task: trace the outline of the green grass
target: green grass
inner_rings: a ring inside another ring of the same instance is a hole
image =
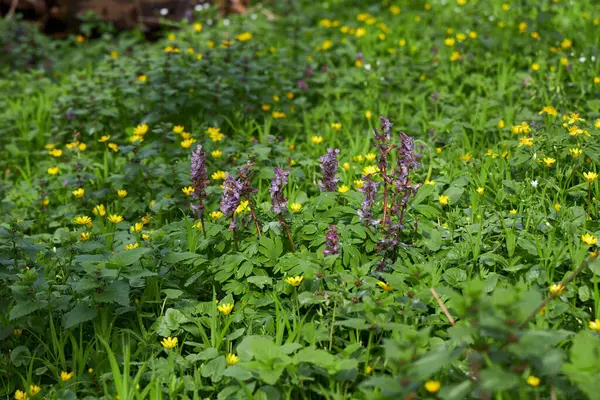
[[[202,10],[193,16],[203,27],[165,21],[163,38],[151,44],[138,32],[119,33],[87,16],[82,27],[83,39],[51,40],[17,19],[0,24],[0,127],[0,398],[70,399],[405,399],[428,398],[455,399],[596,399],[600,368],[600,295],[598,287],[599,183],[590,173],[598,173],[600,122],[600,6],[590,1],[402,1],[396,3],[343,1],[254,4],[247,16],[218,17],[215,9]],[[225,173],[235,177],[249,160],[253,163],[249,204],[232,215],[220,215]],[[199,185],[190,176],[192,153],[200,144],[205,152],[209,181],[202,196],[203,213],[194,213],[200,199],[182,190]],[[339,149],[336,190],[321,192],[319,182],[326,180],[319,161],[329,148]],[[370,177],[378,184],[369,222],[358,217],[365,195],[357,184],[377,165],[382,168]],[[273,210],[270,190],[277,175],[276,167],[290,172],[280,189],[288,203],[280,216]],[[393,124],[389,142],[383,143],[374,135],[385,115]],[[414,152],[400,131],[414,139]],[[408,181],[396,167],[409,167]],[[209,128],[219,128],[224,137],[209,133]],[[419,166],[407,163],[415,153]],[[41,387],[32,397],[30,384]]]

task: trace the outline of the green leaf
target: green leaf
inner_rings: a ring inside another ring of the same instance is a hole
[[[114,302],[121,305],[125,307],[129,305],[129,285],[124,281],[114,281],[101,292],[94,293],[94,299],[98,302],[103,303],[107,303]]]
[[[10,320],[14,320],[21,317],[26,316],[40,309],[46,308],[48,306],[48,302],[44,300],[32,302],[20,302],[15,305],[11,310],[10,315]]]
[[[10,351],[10,359],[13,365],[17,367],[24,366],[30,364],[31,354],[28,348],[24,346],[18,346]]]
[[[442,275],[445,281],[452,286],[456,287],[462,282],[467,281],[467,275],[465,270],[457,268],[450,268]]]
[[[272,285],[272,278],[267,276],[252,276],[247,278],[247,282],[255,285],[259,287],[260,289],[264,289],[265,284],[266,285]]]
[[[501,391],[506,391],[518,386],[519,382],[519,378],[514,374],[505,371],[498,366],[493,365],[489,368],[481,371],[480,374],[482,385],[485,388],[496,392]]]
[[[64,328],[67,329],[71,328],[80,324],[91,320],[95,318],[97,314],[97,309],[85,304],[76,305],[76,306],[64,316]]]
[[[119,266],[127,266],[131,265],[139,260],[152,249],[139,247],[134,249],[125,251],[115,254],[111,260],[111,262]]]

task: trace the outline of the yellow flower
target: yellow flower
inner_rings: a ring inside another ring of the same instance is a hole
[[[201,61],[203,59],[203,55],[201,54],[197,54],[196,56],[196,60]]]
[[[119,215],[113,214],[112,214],[108,216],[108,220],[112,223],[117,224],[123,221],[123,217]]]
[[[280,101],[280,97],[276,95],[275,95],[273,96],[272,97],[273,101],[278,102]]]
[[[551,115],[555,117],[558,115],[558,111],[554,107],[550,106],[546,106],[542,108],[542,109],[539,113],[540,115],[545,113],[549,115]]]
[[[590,183],[596,180],[598,176],[598,174],[594,172],[590,171],[588,172],[584,172],[583,174],[586,181],[586,182]]]
[[[516,215],[517,214],[517,210],[516,209],[512,209],[508,212],[512,215]]]
[[[79,143],[78,141],[74,141],[76,142],[72,142],[66,145],[67,148],[71,150],[75,148]]]
[[[177,125],[173,127],[173,132],[177,134],[180,134],[184,132],[184,126],[181,126]]]
[[[263,104],[261,107],[262,110],[265,111],[270,111],[271,109],[271,105],[269,104]]]
[[[52,156],[57,158],[61,156],[62,156],[63,153],[62,150],[54,148],[48,153]]]
[[[132,135],[129,139],[130,142],[133,143],[138,142],[140,143],[144,141],[143,136],[137,135]]]
[[[564,57],[561,57],[560,59],[560,63],[565,66],[568,66],[569,62],[568,58]]]
[[[147,75],[143,74],[139,74],[141,75],[138,75],[136,79],[138,82],[142,82],[142,83],[147,81]]]
[[[108,147],[115,152],[118,152],[119,148],[117,144],[115,143],[110,143],[109,142]]]
[[[149,235],[147,234],[142,234],[142,239],[147,240],[145,241],[149,241],[151,239]]]
[[[86,37],[80,34],[76,36],[76,40],[78,43],[82,43],[86,41]]]
[[[468,162],[472,160],[472,155],[468,153],[467,154],[460,156],[460,160],[466,162]]]
[[[466,41],[466,34],[462,33],[457,33],[456,35],[456,39],[460,42],[464,41],[465,39]]]
[[[133,232],[139,233],[142,231],[144,224],[140,222],[137,222],[132,225],[131,224],[130,231]]]
[[[272,114],[272,118],[277,119],[282,119],[286,118],[286,114],[282,112],[273,111]]]
[[[38,394],[41,390],[40,386],[34,384],[30,384],[29,388],[29,392],[30,396],[34,397],[34,396]]]
[[[584,243],[585,244],[589,246],[595,245],[597,243],[598,239],[592,235],[588,233],[587,233],[583,235],[582,236],[581,238]]]
[[[191,138],[191,134],[187,132],[181,132],[180,135],[182,138],[182,140],[187,140]]]
[[[72,191],[72,193],[76,198],[80,198],[84,196],[85,190],[83,188],[79,188],[77,189]]]
[[[236,355],[232,353],[228,353],[226,356],[226,361],[228,365],[233,365],[239,362],[239,357]]]
[[[327,50],[332,47],[333,43],[331,40],[325,40],[322,44],[320,48],[322,50]]]
[[[41,203],[41,205],[45,207],[46,206],[49,204],[49,200],[47,197],[43,199]]]
[[[531,69],[534,71],[538,71],[540,69],[540,65],[538,63],[534,63],[531,65]]]
[[[580,117],[578,113],[570,113],[567,117],[568,121],[567,122],[569,125],[574,124],[581,121],[586,121]]]
[[[125,198],[127,196],[128,192],[126,190],[122,189],[120,190],[118,190],[117,193],[119,198]]]
[[[235,36],[235,39],[241,42],[247,41],[251,39],[252,39],[252,34],[248,32],[244,32]]]
[[[165,348],[169,350],[170,350],[176,347],[178,343],[178,338],[176,337],[166,337],[161,341],[161,345]]]
[[[126,250],[131,250],[139,247],[139,243],[135,242],[135,243],[126,244],[124,248]]]
[[[201,230],[202,228],[202,223],[201,221],[197,221],[192,227],[198,230]]]
[[[561,283],[557,283],[559,284],[552,284],[549,288],[550,293],[555,296],[559,296],[560,295],[564,292],[565,288],[565,286]]]
[[[249,201],[247,200],[241,200],[239,204],[235,211],[236,214],[240,214],[249,209]]]
[[[356,189],[360,189],[364,187],[364,181],[362,180],[354,180],[353,182],[354,186]]]
[[[582,149],[580,148],[573,148],[569,149],[569,152],[572,157],[577,158],[582,154]]]
[[[589,324],[589,328],[593,330],[597,333],[600,333],[600,319],[595,319],[594,321],[590,321]]]
[[[533,138],[524,136],[519,139],[519,147],[522,146],[532,147],[533,145]]]
[[[189,149],[194,142],[196,142],[196,140],[192,138],[191,138],[183,140],[180,144],[180,146],[185,149]]]
[[[223,140],[224,136],[220,131],[220,127],[209,127],[206,132],[207,132],[210,138],[213,142],[218,142]]]
[[[88,225],[92,223],[92,219],[88,216],[79,216],[74,218],[74,222],[79,225]]]
[[[448,205],[449,203],[449,196],[444,195],[440,195],[438,198],[439,203],[442,205]]]
[[[311,138],[311,142],[316,145],[317,145],[323,142],[323,137],[319,136],[312,136]]]
[[[561,47],[565,50],[569,49],[572,45],[572,41],[570,39],[566,39],[565,37],[561,43]]]
[[[391,291],[393,289],[392,286],[388,283],[382,281],[378,281],[377,284],[380,287],[385,291]]]
[[[285,282],[294,287],[296,287],[300,285],[304,279],[304,277],[302,276],[298,276],[294,277],[289,277],[285,279]]]
[[[549,157],[545,157],[542,161],[545,163],[546,167],[552,167],[556,161],[556,159]]]
[[[57,175],[59,172],[59,168],[57,165],[56,167],[52,167],[48,168],[47,173],[51,175]]]
[[[211,156],[214,158],[220,158],[222,155],[222,151],[220,150],[215,150],[211,152]]]
[[[360,27],[356,29],[355,34],[354,34],[356,38],[360,38],[366,35],[366,29],[362,27]]]
[[[369,120],[372,118],[372,112],[368,110],[367,110],[364,115],[365,115],[365,118]]]
[[[370,175],[374,175],[378,173],[379,172],[379,168],[377,166],[373,165],[369,165],[364,167],[362,173],[366,176]]]
[[[401,8],[400,7],[396,5],[393,5],[389,7],[389,11],[394,15],[396,15],[400,14],[401,10]]]
[[[290,206],[290,208],[293,213],[297,213],[300,212],[301,208],[302,208],[302,204],[298,203],[291,203]]]
[[[148,125],[144,123],[145,124],[141,124],[135,127],[133,132],[135,136],[136,135],[141,136],[145,135],[148,131],[149,127]]]
[[[331,123],[330,125],[331,129],[335,131],[339,131],[342,127],[342,124],[340,123]]]
[[[92,211],[93,211],[94,215],[103,217],[106,213],[105,206],[102,204],[95,206]]]
[[[203,27],[201,23],[194,23],[193,26],[194,31],[198,33],[202,31]]]
[[[234,303],[224,303],[226,304],[222,304],[217,307],[218,311],[222,313],[222,314],[226,316],[230,314],[232,311],[234,307]]]
[[[600,76],[595,76],[593,80],[594,84],[600,84]]]
[[[210,216],[213,221],[215,221],[223,217],[224,214],[220,211],[214,211],[210,213]]]
[[[423,183],[426,185],[432,185],[432,186],[436,184],[436,181],[432,180],[428,180],[428,179]]]
[[[111,136],[109,135],[104,135],[97,141],[102,143],[107,141],[109,140]]]
[[[476,190],[476,191],[479,195],[483,195],[485,191],[486,190],[482,187],[478,187]]]
[[[182,188],[182,192],[187,196],[189,196],[193,193],[195,192],[195,188],[193,186],[190,186]]]
[[[344,162],[346,163],[343,163],[342,168],[346,171],[348,171],[351,167],[349,163],[348,162]]]
[[[536,377],[537,376],[530,375],[527,379],[527,384],[533,387],[538,387],[541,381],[540,378]]]
[[[372,162],[373,161],[376,159],[376,154],[372,153],[368,153],[366,154],[365,154],[364,158],[368,161]]]
[[[344,193],[350,190],[350,188],[346,185],[342,185],[338,188],[338,192],[340,193]]]
[[[73,378],[74,372],[71,372],[69,373],[65,371],[62,371],[60,374],[60,379],[64,382],[70,381],[69,380]]]
[[[476,32],[474,31],[470,31],[468,35],[469,35],[469,38],[474,39],[476,39],[478,36]]]
[[[370,375],[373,371],[373,367],[369,365],[366,365],[364,371],[364,372],[366,375]]]
[[[226,173],[223,171],[217,171],[211,175],[211,178],[214,180],[224,180],[226,177]]]
[[[287,92],[286,95],[286,97],[290,100],[294,98],[294,93],[292,92]]]
[[[453,46],[455,43],[455,39],[451,37],[444,39],[444,44],[449,47]]]
[[[27,400],[28,398],[28,397],[25,391],[17,390],[16,390],[14,395],[14,399],[17,400]]]
[[[438,392],[441,386],[440,382],[438,381],[427,381],[424,385],[425,388],[427,392],[431,393],[435,393]]]
[[[554,208],[557,213],[561,211],[561,205],[559,203],[555,203],[554,206]]]

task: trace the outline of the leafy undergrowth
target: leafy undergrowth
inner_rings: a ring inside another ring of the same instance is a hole
[[[0,397],[19,399],[233,399],[600,398],[600,324],[597,252],[600,137],[600,6],[595,2],[458,0],[421,2],[405,0],[396,3],[337,1],[255,5],[247,16],[219,19],[212,8],[197,11],[194,23],[167,24],[163,40],[145,44],[138,33],[113,34],[107,27],[87,21],[80,36],[61,41],[47,39],[16,20],[0,23],[0,163],[1,223],[0,232]]]

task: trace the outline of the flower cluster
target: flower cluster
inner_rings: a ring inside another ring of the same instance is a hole
[[[283,190],[284,186],[287,185],[289,172],[276,167],[274,170],[275,176],[273,180],[269,191],[272,199],[272,207],[273,211],[277,214],[281,214],[285,210],[287,206],[287,200],[284,195]]]
[[[338,180],[335,176],[337,172],[338,164],[337,156],[341,150],[337,149],[333,149],[329,148],[327,151],[327,154],[320,157],[320,165],[323,177],[323,179],[318,181],[321,191],[335,192],[337,188],[337,184]]]

